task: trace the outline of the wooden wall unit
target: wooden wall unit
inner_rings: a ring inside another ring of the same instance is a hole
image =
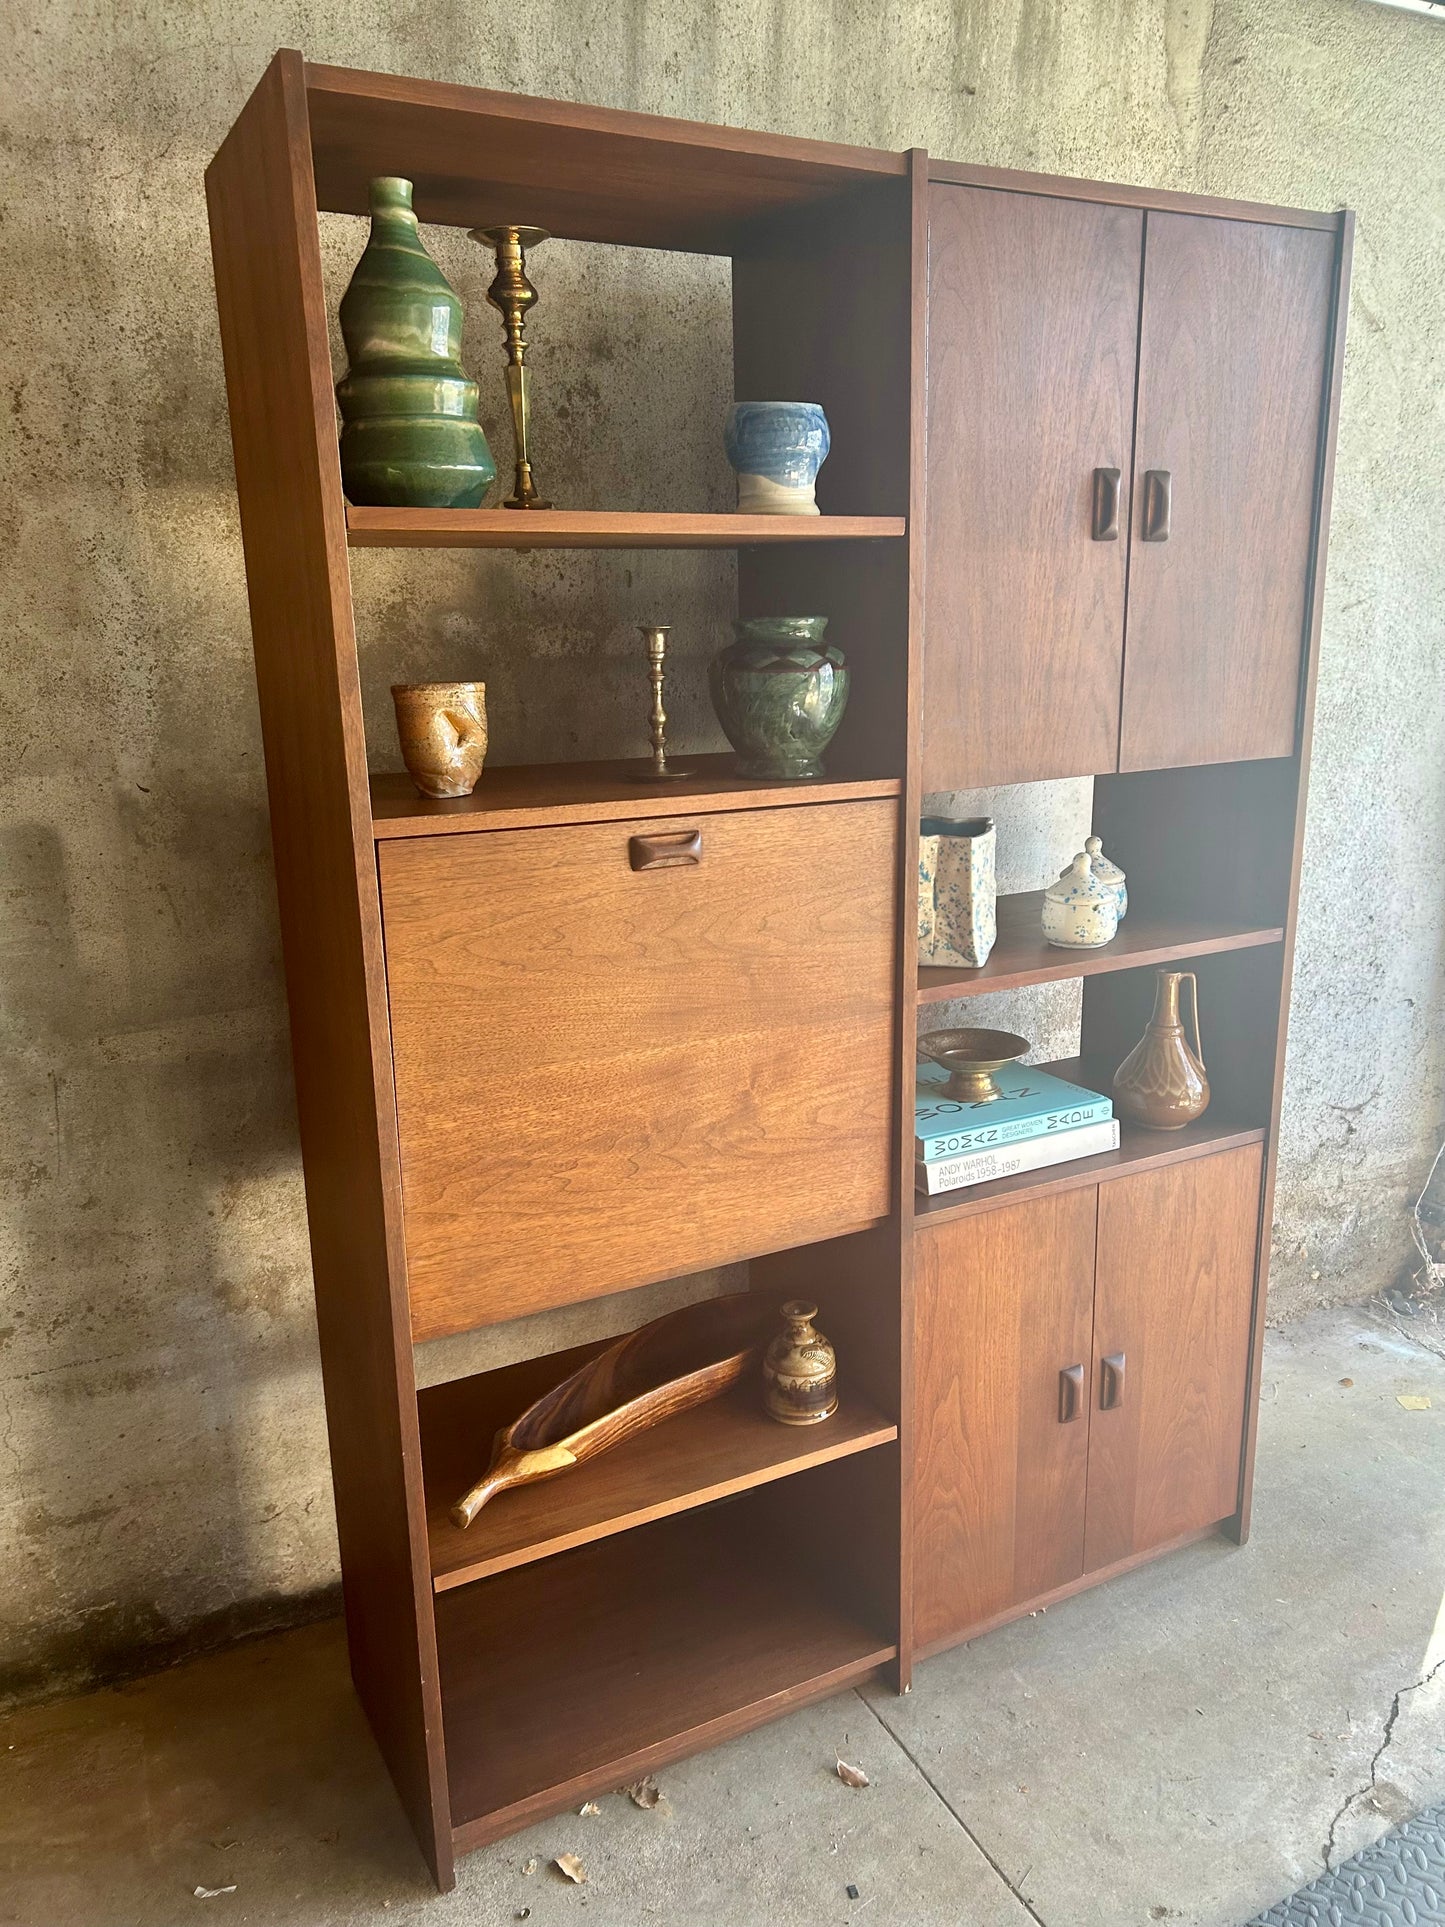
[[[358,1691],[436,1881],[450,1885],[455,1853],[881,1670],[906,1686],[914,1658],[1208,1529],[1247,1530],[1267,1249],[1349,248],[1350,219],[989,170],[311,65],[278,53],[208,171],[207,183],[271,806],[350,1651]],[[562,237],[732,255],[735,392],[819,399],[834,429],[817,520],[669,513],[349,510],[342,496],[316,210],[364,211],[369,177],[403,173],[426,221],[534,220]],[[367,774],[347,546],[734,546],[742,611],[824,610],[856,679],[827,779],[802,787],[746,782],[709,756],[689,782],[650,794],[617,763],[488,770],[471,799],[429,804],[393,773]],[[793,1434],[736,1396],[672,1422],[558,1484],[506,1498],[463,1534],[444,1515],[495,1426],[579,1360],[567,1352],[416,1393],[411,1343],[738,1258],[758,1292],[815,1294],[843,1365],[839,1419]],[[1082,976],[1082,1078],[1106,1078],[1141,1025],[1154,965],[1187,958],[1198,971],[1215,1104],[1182,1134],[1126,1129],[1117,1153],[925,1201],[910,1190],[914,1039],[933,1000]],[[996,953],[981,972],[917,970],[913,837],[925,790],[1092,773],[1097,827],[1130,875],[1131,917],[1107,953],[1049,952],[1037,939],[1037,896],[1003,900]],[[637,840],[687,844],[696,863],[636,871]]]

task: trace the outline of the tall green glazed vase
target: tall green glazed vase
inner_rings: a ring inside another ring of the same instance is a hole
[[[460,361],[462,310],[458,298],[422,244],[412,206],[412,182],[398,177],[380,177],[370,181],[371,236],[340,304],[339,315],[349,368],[336,390],[343,420],[340,448],[344,492],[355,505],[477,508],[497,471],[478,417],[479,386],[465,377]]]

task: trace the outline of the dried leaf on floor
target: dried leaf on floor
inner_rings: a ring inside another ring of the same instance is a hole
[[[655,1778],[650,1774],[637,1782],[629,1785],[625,1789],[627,1796],[635,1806],[645,1810],[653,1810],[658,1806],[663,1796]]]
[[[840,1781],[851,1788],[859,1789],[868,1787],[870,1783],[869,1777],[861,1768],[837,1758],[835,1770]]]
[[[600,1814],[601,1808],[595,1801],[587,1801],[578,1810],[580,1817],[596,1816]]]
[[[574,1884],[584,1884],[588,1878],[585,1866],[577,1855],[569,1852],[555,1856],[552,1863],[566,1879]]]
[[[524,1875],[530,1875],[536,1872],[539,1863],[538,1856],[531,1856],[523,1865],[521,1870]]]
[[[1414,1394],[1399,1394],[1396,1399],[1400,1406],[1408,1411],[1423,1411],[1432,1409],[1431,1399],[1428,1395]]]
[[[206,1899],[237,1892],[237,1885],[233,1883],[229,1885],[214,1888],[210,1888],[198,1885],[193,1889],[194,1897]]]
[[[1340,1386],[1347,1388],[1352,1388],[1354,1384],[1354,1380],[1350,1377],[1343,1377],[1338,1382]]]

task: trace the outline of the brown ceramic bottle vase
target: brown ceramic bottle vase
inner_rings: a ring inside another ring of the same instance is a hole
[[[1113,1079],[1113,1092],[1119,1114],[1135,1123],[1157,1129],[1179,1129],[1202,1116],[1210,1101],[1210,1090],[1200,1048],[1196,979],[1194,973],[1159,970],[1156,974],[1156,994],[1153,1014],[1143,1037],[1120,1066]],[[1191,986],[1194,1050],[1186,1042],[1180,1015],[1180,986],[1186,979]]]
[[[780,1308],[786,1327],[769,1345],[763,1359],[764,1408],[771,1417],[787,1425],[809,1425],[828,1419],[837,1409],[836,1359],[833,1346],[814,1327],[818,1307],[806,1301],[789,1301]]]

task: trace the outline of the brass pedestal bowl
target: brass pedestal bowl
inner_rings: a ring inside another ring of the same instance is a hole
[[[950,1074],[944,1090],[947,1096],[971,1103],[987,1103],[1004,1095],[995,1081],[995,1074],[1027,1053],[1031,1046],[1028,1040],[1016,1034],[991,1029],[967,1027],[941,1030],[919,1037],[917,1044],[918,1055],[944,1067]]]

